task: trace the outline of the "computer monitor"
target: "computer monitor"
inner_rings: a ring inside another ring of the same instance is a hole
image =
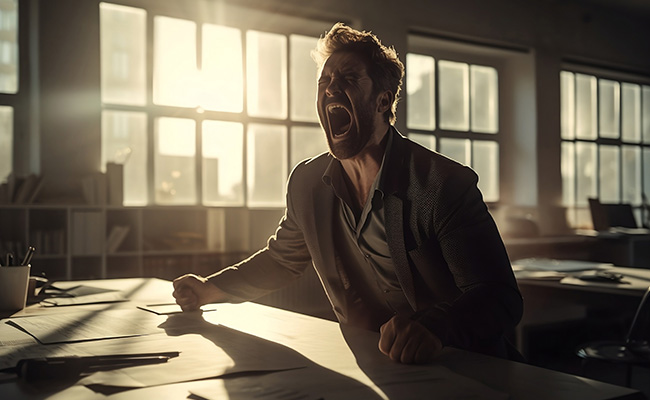
[[[636,228],[638,227],[634,216],[633,207],[629,204],[602,204],[598,199],[592,198],[588,198],[594,229],[600,231],[606,230],[613,227]]]

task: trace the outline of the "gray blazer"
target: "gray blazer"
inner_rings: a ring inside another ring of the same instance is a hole
[[[522,302],[504,245],[477,187],[478,177],[471,169],[417,144],[402,136],[394,127],[388,133],[394,135],[392,148],[384,167],[384,205],[387,240],[397,276],[407,299],[414,310],[413,316],[439,337],[444,344],[499,356],[507,356],[503,335],[518,323],[523,311]],[[332,229],[335,194],[322,181],[322,176],[333,157],[326,153],[300,163],[292,170],[287,189],[287,208],[276,232],[268,241],[267,246],[242,262],[218,272],[210,277],[210,281],[233,297],[233,301],[254,299],[284,286],[301,275],[305,268],[312,264],[317,272],[335,312],[341,322],[346,299],[342,283],[336,265]]]

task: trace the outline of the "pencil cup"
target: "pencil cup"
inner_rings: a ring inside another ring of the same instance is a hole
[[[4,266],[0,267],[0,310],[5,311],[17,311],[21,310],[25,307],[27,297],[30,272],[30,265],[24,266]]]

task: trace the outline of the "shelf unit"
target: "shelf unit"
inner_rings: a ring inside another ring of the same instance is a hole
[[[205,275],[238,261],[264,245],[269,235],[273,233],[284,211],[276,209],[258,210],[193,206],[161,206],[139,207],[64,205],[0,205],[0,255],[11,251],[20,259],[29,245],[37,249],[32,260],[32,275],[44,275],[53,280],[116,278],[145,276],[169,279],[191,272]]]

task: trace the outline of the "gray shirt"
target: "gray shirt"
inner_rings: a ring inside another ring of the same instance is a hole
[[[323,181],[330,186],[339,200],[335,202],[333,230],[337,266],[346,294],[347,305],[346,314],[346,322],[369,329],[376,330],[396,313],[408,315],[413,313],[398,281],[387,243],[384,219],[382,181],[384,162],[390,150],[392,139],[390,134],[383,160],[377,175],[370,189],[367,201],[357,216],[350,205],[352,200],[343,176],[344,171],[339,161],[333,160],[323,176]]]

